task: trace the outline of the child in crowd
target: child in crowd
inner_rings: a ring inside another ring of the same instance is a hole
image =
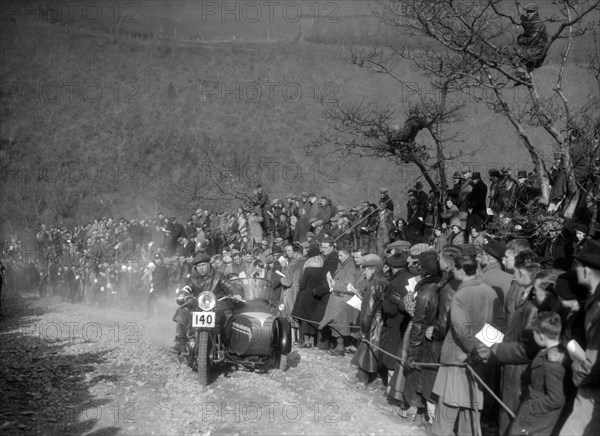
[[[553,353],[564,353],[560,350],[559,339],[561,331],[561,318],[556,312],[540,312],[534,322],[532,327],[535,341],[541,349],[531,363],[523,378],[523,396],[522,401],[517,412],[517,416],[511,427],[510,435],[550,435],[559,419],[565,400],[563,385],[565,374],[565,369],[560,360],[552,357]]]

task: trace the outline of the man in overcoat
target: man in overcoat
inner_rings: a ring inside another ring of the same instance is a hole
[[[378,255],[369,254],[363,257],[362,263],[365,279],[367,280],[366,289],[362,300],[360,322],[360,333],[363,340],[360,344],[350,363],[359,367],[357,373],[353,378],[347,380],[347,384],[356,388],[366,389],[370,382],[374,381],[381,368],[381,352],[370,345],[380,346],[383,324],[380,310],[381,304],[381,299],[387,288],[388,282],[382,273],[383,261]]]
[[[336,325],[331,330],[333,339],[335,340],[336,346],[333,350],[330,350],[330,354],[337,356],[345,356],[344,339],[350,336],[351,332],[350,326],[355,318],[356,309],[347,304],[354,294],[354,293],[348,290],[348,283],[356,288],[358,271],[351,254],[351,250],[347,247],[343,247],[338,250],[339,261],[335,273],[332,274],[333,283],[330,283],[330,295],[325,312],[325,314],[319,325],[319,330],[323,329],[330,323]]]
[[[475,419],[479,419],[475,410],[483,407],[483,392],[466,367],[461,365],[469,364],[477,371],[482,371],[484,364],[475,334],[480,331],[485,323],[494,324],[494,318],[501,312],[502,307],[495,291],[477,278],[477,262],[472,256],[459,256],[454,259],[453,276],[461,282],[451,304],[450,315],[451,326],[442,346],[440,361],[442,365],[439,369],[434,386],[433,391],[439,398],[432,430],[437,435],[473,435]]]

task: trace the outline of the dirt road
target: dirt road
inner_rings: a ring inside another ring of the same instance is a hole
[[[290,357],[291,368],[285,373],[273,370],[264,375],[241,370],[221,374],[206,390],[197,386],[195,374],[167,350],[172,344],[174,325],[167,314],[162,320],[145,320],[142,313],[65,303],[55,298],[40,298],[33,294],[6,296],[3,300],[0,334],[0,388],[3,393],[0,410],[0,430],[3,434],[130,435],[245,434],[285,435],[300,434],[394,434],[431,435],[428,425],[421,423],[404,422],[387,403],[383,390],[359,391],[346,386],[342,378],[354,372],[349,357],[333,357],[316,350],[294,349]]]

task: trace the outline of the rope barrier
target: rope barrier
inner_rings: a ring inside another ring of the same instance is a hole
[[[466,368],[477,382],[488,392],[513,419],[517,417],[515,414],[493,391],[481,378],[468,363],[460,364],[445,364],[429,362],[409,362],[409,365],[421,367],[431,367],[452,366]],[[382,353],[396,360],[404,367],[406,367],[406,360],[387,351],[374,344],[370,341],[365,339],[360,339]],[[348,326],[327,324],[331,327],[339,327],[360,329],[360,326]],[[321,323],[294,316],[295,319],[311,323],[312,324],[319,324]]]

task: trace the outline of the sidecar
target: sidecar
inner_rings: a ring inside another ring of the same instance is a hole
[[[251,278],[239,278],[231,281],[240,290],[240,294],[243,300],[234,300],[233,314],[225,322],[222,335],[223,355],[225,362],[241,365],[250,369],[259,369],[278,368],[285,372],[287,365],[287,356],[291,350],[291,326],[288,320],[276,305],[270,300],[271,294],[271,283],[265,279]]]

